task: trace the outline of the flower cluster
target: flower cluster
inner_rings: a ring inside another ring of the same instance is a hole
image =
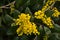
[[[37,27],[35,23],[34,22],[30,22],[30,20],[31,16],[28,14],[20,13],[22,14],[18,15],[18,17],[15,21],[16,25],[18,25],[19,26],[17,30],[16,31],[19,37],[20,36],[24,34],[29,35],[30,34],[31,36],[32,33],[36,35],[37,33],[39,35],[40,34],[37,29],[36,27]],[[45,10],[49,8],[51,8],[52,3],[56,2],[54,1],[56,0],[48,0],[45,5],[45,7],[44,5],[42,9],[37,11],[37,12],[34,13],[34,17],[37,19],[41,19],[43,23],[47,25],[49,28],[53,28],[54,27],[52,21],[51,17],[47,17],[45,14]],[[54,12],[52,16],[57,17],[60,15],[60,13],[55,7],[53,10]]]
[[[35,23],[31,22],[30,21],[31,16],[29,16],[29,14],[20,13],[22,14],[18,16],[20,18],[16,19],[15,23],[17,24],[15,25],[19,25],[19,27],[16,31],[18,35],[18,36],[22,36],[24,34],[28,35],[29,33],[31,36],[32,33],[36,35],[37,33],[39,36],[39,33],[37,29],[35,28],[37,27]]]
[[[54,0],[48,0],[45,5],[45,7],[44,5],[42,9],[43,13],[47,8],[50,8],[50,5],[56,1]]]
[[[50,27],[48,28],[53,28],[53,26],[52,21],[50,17],[46,17],[48,18],[44,18],[42,19],[43,23],[44,23],[48,26]]]
[[[52,16],[57,17],[59,17],[60,13],[57,9],[56,6],[54,9],[53,7],[54,14],[53,12]]]
[[[44,22],[42,23],[44,23],[48,26],[50,27],[48,28],[53,28],[53,26],[51,18],[46,16],[40,9],[39,11],[34,13],[35,17],[35,18],[40,19]]]
[[[39,11],[34,13],[35,17],[35,18],[40,19],[42,19],[44,15],[44,11],[43,13],[41,10],[37,10]]]

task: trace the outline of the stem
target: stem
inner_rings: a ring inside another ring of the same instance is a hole
[[[11,7],[6,7],[12,4],[15,4],[15,1],[12,2],[6,5],[0,7],[1,8],[9,8]]]

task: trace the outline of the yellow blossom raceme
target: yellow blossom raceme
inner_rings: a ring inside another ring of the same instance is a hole
[[[45,5],[46,6],[43,6],[42,10],[44,13],[46,9],[50,8],[51,5],[53,5],[51,4],[55,2],[55,0],[48,0]]]
[[[29,35],[30,34],[31,36],[32,33],[36,35],[37,33],[39,36],[39,33],[37,29],[35,28],[37,27],[35,23],[31,23],[30,20],[31,16],[29,16],[29,14],[20,13],[22,14],[17,16],[20,17],[16,19],[16,22],[15,20],[16,25],[19,25],[19,27],[16,31],[18,35],[18,36],[22,36],[24,34]]]
[[[59,17],[60,13],[57,9],[56,6],[54,9],[53,7],[54,14],[53,12],[52,16],[57,17]]]
[[[35,17],[35,18],[40,19],[42,19],[44,15],[44,13],[40,10],[38,10],[38,11],[34,13]]]
[[[36,29],[36,25],[37,24],[33,23],[32,24],[33,33],[36,35],[37,33],[39,35],[40,34]]]
[[[47,4],[48,3],[50,5],[56,1],[54,0],[48,0]]]
[[[17,18],[15,22],[17,26],[18,25],[22,23],[19,23],[24,21],[25,22],[29,20],[30,20],[31,15],[30,17],[29,14],[20,13],[22,14],[17,16],[20,18]]]
[[[44,6],[43,6],[42,10],[44,13],[46,9],[51,7],[47,4]]]
[[[46,17],[48,18],[44,18],[42,19],[43,23],[44,23],[48,26],[50,27],[48,28],[53,28],[53,26],[52,21],[50,17]]]
[[[34,13],[35,14],[35,18],[40,19],[44,22],[43,23],[47,25],[48,26],[50,27],[48,28],[53,28],[53,26],[51,18],[46,16],[44,13],[45,12],[43,12],[40,10]]]

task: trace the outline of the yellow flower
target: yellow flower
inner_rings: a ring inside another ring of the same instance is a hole
[[[50,27],[48,28],[53,28],[53,26],[52,21],[50,17],[46,17],[48,18],[44,18],[42,19],[43,23],[44,23],[48,26]]]
[[[37,29],[35,28],[37,27],[35,23],[31,23],[30,20],[31,16],[28,15],[30,14],[25,14],[23,13],[17,17],[20,17],[15,20],[16,25],[19,25],[18,29],[16,31],[18,35],[18,36],[22,36],[24,34],[29,35],[30,34],[31,36],[32,33],[36,35],[37,33],[39,36],[39,33]]]
[[[23,32],[22,32],[17,36],[22,36],[23,34]]]
[[[20,27],[16,30],[17,32],[18,35],[22,30],[22,27]]]
[[[51,22],[52,21],[50,17],[48,17],[47,20],[49,22]]]
[[[33,14],[35,14],[35,18],[40,19],[44,22],[43,23],[47,25],[48,26],[50,27],[48,28],[53,28],[53,26],[51,18],[46,16],[43,11],[39,10],[38,11]]]
[[[45,12],[46,9],[50,8],[50,5],[56,1],[54,0],[48,0],[45,5],[45,6],[42,7],[42,11]]]
[[[52,16],[57,17],[59,17],[60,13],[57,9],[58,8],[53,8],[54,14],[53,12]]]
[[[42,19],[44,15],[44,13],[40,10],[38,10],[38,11],[34,13],[35,17],[35,18],[40,19]]]

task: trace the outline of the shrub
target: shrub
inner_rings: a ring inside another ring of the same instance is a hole
[[[0,3],[0,40],[60,40],[60,20],[59,22],[60,18],[60,4],[59,6],[60,0],[1,0]]]

